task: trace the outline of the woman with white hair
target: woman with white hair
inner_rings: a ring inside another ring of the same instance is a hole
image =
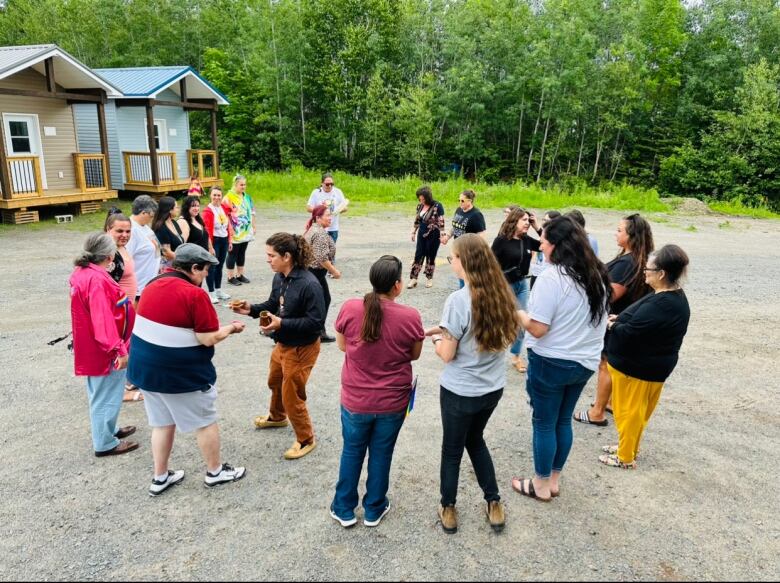
[[[109,274],[113,267],[113,261],[117,248],[111,236],[105,233],[94,233],[87,238],[83,250],[74,262],[75,268],[70,278],[70,287],[75,375],[87,377],[87,385],[94,452],[97,457],[123,454],[138,448],[138,442],[122,440],[136,431],[135,426],[117,427],[117,421],[123,398],[130,336],[134,320],[134,311],[130,300]]]
[[[227,194],[226,201],[231,207],[232,211],[231,216],[233,227],[232,245],[227,257],[227,265],[228,283],[235,285],[247,284],[251,281],[246,277],[244,271],[246,252],[249,243],[255,239],[256,231],[256,214],[251,196],[246,192],[247,180],[243,175],[235,175],[233,182],[233,187]]]

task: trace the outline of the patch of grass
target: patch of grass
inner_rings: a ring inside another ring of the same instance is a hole
[[[698,230],[696,226],[692,224],[685,228],[686,231],[694,232],[697,232]]]
[[[718,227],[722,229],[726,229],[731,228],[734,226],[730,223],[731,222],[727,220],[721,223],[718,223]]]
[[[527,184],[519,182],[510,184],[474,184],[459,177],[430,183],[436,197],[445,207],[448,215],[456,208],[459,193],[466,189],[474,189],[477,193],[476,205],[481,208],[501,208],[512,204],[539,209],[557,209],[562,210],[578,207],[600,208],[649,212],[666,212],[670,208],[660,201],[657,191],[625,184],[609,184],[601,188],[592,187],[583,182],[571,182],[564,187],[556,185],[545,188],[535,183]],[[299,210],[304,207],[312,190],[319,186],[321,176],[318,172],[295,167],[285,172],[259,172],[247,174],[248,190],[257,204],[264,206],[268,204],[287,210]],[[415,192],[424,182],[412,176],[395,179],[375,179],[334,171],[334,181],[351,202],[350,211],[356,213],[367,212],[370,207],[363,207],[363,203],[380,204],[401,203],[406,206],[416,203]],[[227,187],[231,184],[232,174],[224,173],[223,177]]]
[[[770,219],[780,219],[780,214],[776,213],[765,207],[752,207],[744,205],[741,201],[735,200],[733,201],[717,201],[709,202],[709,205],[712,210],[723,214],[739,216],[746,216],[755,218]]]
[[[84,215],[74,215],[73,222],[57,224],[55,214],[66,214],[60,207],[38,207],[40,221],[36,223],[17,225],[0,224],[0,234],[11,232],[15,229],[23,229],[27,231],[38,231],[50,229],[59,229],[78,232],[93,232],[102,230],[105,222],[107,211],[112,205],[120,208],[129,216],[132,201],[113,199],[102,204],[101,211]]]

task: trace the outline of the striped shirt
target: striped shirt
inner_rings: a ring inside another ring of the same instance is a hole
[[[205,290],[192,284],[183,274],[172,272],[152,281],[146,288],[138,306],[138,312],[130,344],[130,356],[127,375],[130,382],[147,391],[165,393],[183,393],[209,389],[216,381],[216,371],[212,363],[214,348],[201,345],[195,333],[215,332],[219,327],[217,314]]]

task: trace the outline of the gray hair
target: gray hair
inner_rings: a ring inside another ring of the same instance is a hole
[[[240,174],[238,174],[234,176],[233,181],[233,186],[235,186],[238,182],[242,180],[246,181],[246,177]]]
[[[74,266],[86,267],[90,264],[98,264],[109,258],[113,258],[118,250],[112,237],[106,233],[100,232],[89,235],[86,240],[82,251],[74,261]]]
[[[137,216],[145,212],[152,214],[156,213],[158,206],[157,202],[153,198],[148,195],[140,195],[135,198],[132,204],[132,214]]]

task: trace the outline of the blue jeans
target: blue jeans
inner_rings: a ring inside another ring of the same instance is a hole
[[[594,372],[574,361],[540,356],[529,348],[528,355],[527,390],[531,400],[532,412],[534,464],[536,476],[547,479],[553,471],[560,472],[563,468],[573,443],[572,422],[573,412],[582,390]]]
[[[524,278],[514,283],[510,284],[510,286],[516,296],[518,308],[528,311],[528,301],[530,292],[527,278]],[[516,356],[520,354],[522,347],[524,335],[524,330],[521,329],[516,339],[510,348],[510,353]]]
[[[118,416],[122,405],[126,375],[126,370],[112,370],[107,376],[87,376],[87,388],[90,411],[91,428],[94,450],[98,453],[112,449],[119,444],[119,439],[115,437]]]
[[[342,405],[341,412],[343,447],[341,456],[338,481],[331,508],[336,515],[345,520],[354,518],[354,511],[358,504],[358,485],[367,449],[369,454],[367,468],[366,493],[363,498],[364,519],[370,521],[376,520],[382,513],[389,502],[386,495],[389,485],[389,476],[395,444],[405,418],[405,412],[385,414],[368,414],[352,413]]]

